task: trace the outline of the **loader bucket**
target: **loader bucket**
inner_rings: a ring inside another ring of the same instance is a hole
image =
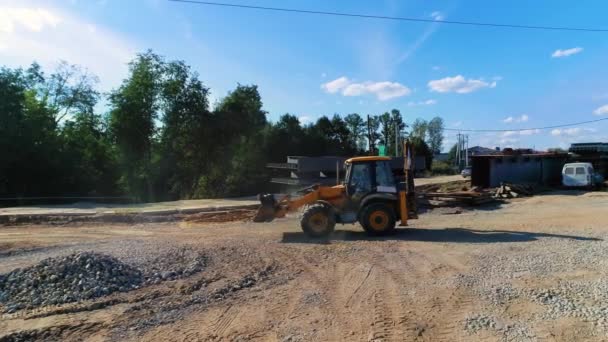
[[[260,201],[261,205],[253,219],[253,222],[270,222],[274,220],[276,213],[276,200],[272,194],[259,194],[258,198]]]

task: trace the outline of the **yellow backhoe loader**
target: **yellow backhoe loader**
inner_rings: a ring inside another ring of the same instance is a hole
[[[345,161],[346,176],[343,183],[335,186],[325,186],[315,185],[302,191],[298,197],[287,195],[277,199],[273,194],[262,194],[258,196],[261,206],[253,222],[268,222],[284,216],[289,212],[297,210],[307,205],[301,220],[302,230],[311,237],[319,237],[326,236],[332,233],[336,223],[349,224],[359,222],[367,233],[373,235],[381,235],[389,233],[394,229],[398,219],[403,227],[407,225],[408,219],[416,218],[416,212],[412,162],[413,158],[407,143],[404,143],[405,157],[405,182],[398,182],[392,171],[390,157],[374,156],[354,157]]]

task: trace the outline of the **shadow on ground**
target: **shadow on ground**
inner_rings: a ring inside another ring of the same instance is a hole
[[[407,241],[439,242],[452,243],[496,243],[529,242],[538,240],[540,238],[556,238],[587,241],[602,241],[598,238],[569,235],[516,231],[496,230],[478,230],[462,228],[429,229],[409,228],[403,228],[401,229],[396,229],[393,234],[378,237],[370,236],[363,232],[347,231],[337,231],[327,238],[310,238],[302,232],[294,232],[284,233],[281,242],[286,243],[300,243],[329,244],[333,241],[357,241],[361,240],[378,241],[392,241],[396,240]]]

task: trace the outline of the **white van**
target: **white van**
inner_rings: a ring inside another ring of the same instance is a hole
[[[590,187],[595,185],[595,174],[594,169],[591,163],[586,163],[581,162],[577,163],[568,163],[564,165],[562,172],[562,185],[569,187]]]

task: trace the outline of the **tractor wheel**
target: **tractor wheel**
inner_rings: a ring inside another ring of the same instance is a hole
[[[381,203],[373,203],[364,207],[361,212],[360,222],[366,232],[371,235],[384,235],[393,231],[396,225],[396,221],[394,212],[387,204]]]
[[[301,226],[303,231],[308,235],[312,237],[321,237],[329,235],[333,232],[335,225],[335,218],[332,213],[330,208],[326,205],[322,204],[313,204],[306,209],[301,220]]]

